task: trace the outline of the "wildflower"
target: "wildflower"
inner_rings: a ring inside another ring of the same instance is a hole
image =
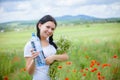
[[[98,72],[97,75],[100,76],[101,74],[102,73]]]
[[[86,73],[84,73],[83,76],[86,76]]]
[[[98,68],[94,68],[95,72],[97,69]]]
[[[93,64],[91,64],[90,67],[91,68],[95,65]]]
[[[65,63],[67,64],[65,65],[71,65],[73,63],[69,61]]]
[[[97,68],[94,68],[90,71],[93,72],[97,70]]]
[[[91,60],[90,68],[91,68],[96,64],[96,60]]]
[[[8,76],[4,76],[3,80],[8,80]]]
[[[89,59],[89,56],[85,56],[86,59]]]
[[[61,37],[56,43],[59,48],[58,50],[57,48],[57,54],[63,54],[63,53],[68,51],[71,45],[71,42],[67,39],[63,37]],[[51,79],[54,80],[55,80],[55,76],[59,75],[55,73],[57,73],[58,72],[55,66],[58,66],[59,67],[56,67],[60,69],[63,67],[61,66],[59,66],[57,65],[59,65],[59,61],[55,61],[50,65],[49,74]],[[63,48],[63,46],[64,46],[64,47]],[[51,76],[51,74],[52,74],[52,75]]]
[[[21,68],[20,70],[21,72],[26,71],[26,68]]]
[[[59,69],[62,69],[62,66],[58,66]]]
[[[118,58],[118,56],[116,55],[114,55],[113,58]]]
[[[97,66],[100,66],[100,63],[98,62],[96,62]]]
[[[80,72],[84,72],[84,69],[81,69]]]
[[[24,71],[26,71],[26,68],[24,68]]]
[[[110,64],[103,64],[102,67],[103,68],[107,66],[110,66]]]
[[[92,60],[91,63],[91,64],[95,64],[96,62],[96,60]]]
[[[17,62],[21,61],[20,60],[20,58],[16,56],[12,59],[12,63]]]
[[[84,69],[87,71],[88,71],[88,68]]]
[[[98,80],[101,80],[101,76],[98,76]]]
[[[103,76],[101,76],[102,80],[104,80],[106,78]]]
[[[74,72],[76,72],[75,68],[73,71]]]
[[[92,72],[94,72],[93,68],[91,71]]]
[[[66,76],[65,80],[69,80],[68,76],[67,78]]]

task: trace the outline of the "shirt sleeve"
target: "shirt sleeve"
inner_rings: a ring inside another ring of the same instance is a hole
[[[31,51],[32,47],[30,42],[31,41],[27,42],[24,48],[24,57],[31,57],[32,56]]]

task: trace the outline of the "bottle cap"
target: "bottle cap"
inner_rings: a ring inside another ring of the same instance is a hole
[[[35,33],[33,31],[32,36],[35,36]]]

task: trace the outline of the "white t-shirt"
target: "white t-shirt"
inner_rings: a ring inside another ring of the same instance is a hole
[[[33,76],[33,80],[50,80],[50,78],[48,73],[49,67],[49,65],[44,65],[46,66],[41,66],[37,67],[36,65],[35,71]],[[49,44],[48,46],[44,47],[43,46],[43,50],[45,57],[46,57],[56,54],[56,50],[53,46]],[[31,42],[30,41],[28,42],[27,43],[24,48],[24,57],[31,57],[32,54],[31,53],[32,45],[31,47]]]

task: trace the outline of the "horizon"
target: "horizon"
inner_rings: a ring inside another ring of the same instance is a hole
[[[120,0],[105,0],[107,1],[101,0],[94,1],[92,0],[65,0],[67,1],[61,0],[57,0],[53,2],[50,0],[43,1],[35,0],[0,0],[0,14],[1,12],[0,19],[0,23],[7,22],[15,21],[28,20],[37,20],[41,18],[43,16],[47,14],[49,14],[53,16],[54,17],[59,17],[68,15],[72,16],[83,15],[92,16],[98,18],[120,18]]]
[[[120,17],[114,17],[104,18],[100,18],[92,16],[82,14],[80,15],[73,15],[75,16],[71,15],[66,15],[55,17],[54,16],[55,19],[58,18],[69,16],[71,17],[80,16],[84,16],[96,18],[100,19],[104,19],[115,18],[120,18]],[[0,24],[8,23],[15,22],[30,21],[35,21],[39,19],[30,19],[28,20],[16,20],[10,21],[0,22]]]

